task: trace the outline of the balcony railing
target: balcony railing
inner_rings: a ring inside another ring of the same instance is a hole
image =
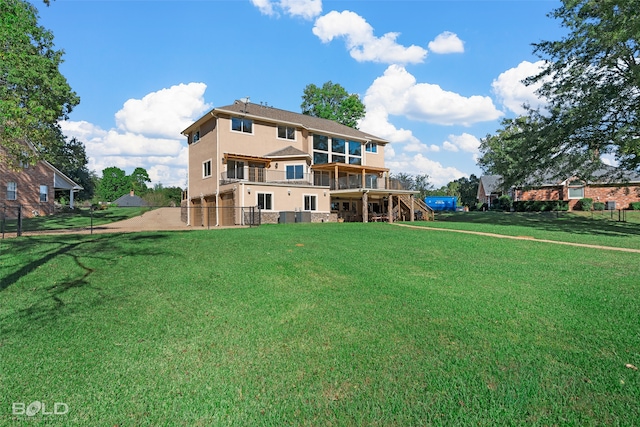
[[[399,180],[381,177],[376,174],[365,174],[364,185],[362,175],[356,174],[349,174],[344,176],[340,176],[336,181],[333,174],[325,171],[320,171],[308,173],[295,173],[292,171],[270,169],[244,166],[245,167],[227,171],[221,173],[221,184],[226,184],[236,182],[267,183],[276,183],[294,185],[308,185],[329,187],[333,190],[362,189],[361,188],[381,190],[389,189],[396,190],[407,190]]]

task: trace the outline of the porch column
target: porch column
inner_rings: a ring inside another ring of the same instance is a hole
[[[368,221],[368,193],[365,191],[362,196],[362,209],[363,223],[367,223]]]
[[[366,181],[365,176],[366,178],[366,172],[364,168],[362,171],[362,187],[360,188],[366,188]]]
[[[410,222],[413,222],[414,220],[414,202],[415,198],[414,194],[411,194],[410,197]]]
[[[388,201],[388,222],[391,223],[393,222],[393,195],[391,194],[389,194]]]
[[[69,203],[70,209],[73,209],[74,207],[74,191],[72,188],[70,191],[70,196]]]
[[[338,167],[336,164],[334,167],[334,190],[338,190],[339,189],[338,178]]]

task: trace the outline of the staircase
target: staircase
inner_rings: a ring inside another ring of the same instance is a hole
[[[410,221],[411,206],[412,200],[411,196],[405,194],[396,196],[397,203],[394,203],[393,214],[395,220]],[[435,217],[433,209],[426,205],[423,200],[417,198],[413,198],[413,208],[415,220],[433,221]]]

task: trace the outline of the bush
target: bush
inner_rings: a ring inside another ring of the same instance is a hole
[[[601,202],[594,202],[593,205],[593,210],[596,211],[604,211],[605,207],[605,203]]]
[[[529,200],[524,200],[522,201],[517,201],[513,202],[513,206],[515,211],[520,212],[534,212],[557,211],[568,211],[568,202],[564,201],[551,201]]]
[[[589,211],[590,211],[593,204],[593,199],[589,198],[582,198],[576,203],[575,208],[576,210]]]
[[[503,195],[498,198],[495,203],[494,208],[494,209],[499,210],[506,211],[510,211],[512,206],[512,198],[506,195]]]
[[[629,208],[633,210],[640,210],[640,202],[632,202],[631,204],[630,202]]]

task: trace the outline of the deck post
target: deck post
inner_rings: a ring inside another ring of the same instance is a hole
[[[388,203],[388,222],[391,223],[393,222],[393,194],[389,194]]]
[[[411,194],[410,197],[410,222],[413,222],[414,220],[414,206],[415,198],[414,194]]]
[[[367,191],[363,191],[362,200],[362,213],[363,223],[367,223],[368,221],[368,193]]]

